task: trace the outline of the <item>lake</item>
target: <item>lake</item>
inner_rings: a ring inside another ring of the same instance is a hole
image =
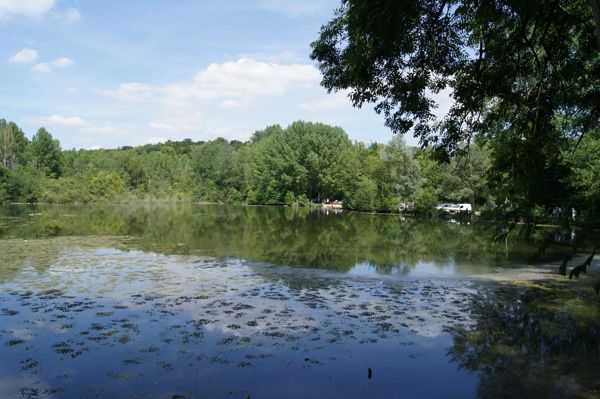
[[[529,241],[516,232],[496,242],[496,226],[469,220],[424,220],[398,216],[275,207],[167,204],[131,206],[13,206],[0,209],[0,398],[224,398],[557,397],[598,397],[600,386],[599,306],[591,291],[581,294],[565,279],[554,275],[559,261],[575,241],[583,253],[597,239],[559,230],[537,231]]]

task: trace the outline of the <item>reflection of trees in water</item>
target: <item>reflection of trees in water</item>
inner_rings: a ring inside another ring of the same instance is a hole
[[[476,324],[471,330],[455,332],[454,343],[450,351],[451,357],[463,367],[480,373],[478,392],[480,397],[566,397],[593,396],[600,388],[599,372],[600,368],[600,355],[599,316],[597,304],[584,304],[573,298],[573,294],[563,287],[556,291],[529,288],[503,287],[490,290],[487,296],[474,299],[472,303],[472,315]],[[575,314],[568,303],[577,303],[581,312]]]
[[[4,239],[0,240],[0,284],[12,280],[25,268],[30,267],[36,272],[42,274],[46,272],[50,267],[59,263],[62,258],[68,258],[75,247],[84,250],[94,250],[100,247],[107,247],[122,248],[124,244],[121,239],[117,238],[113,239],[105,237],[82,238],[80,237],[57,237],[53,238],[47,238],[27,240],[17,239]]]
[[[24,238],[39,236],[45,225],[56,225],[60,235],[129,235],[136,238],[134,245],[141,249],[174,254],[202,254],[221,257],[234,257],[295,266],[347,270],[358,263],[368,263],[383,270],[413,267],[423,261],[442,266],[453,264],[473,270],[474,266],[483,268],[507,262],[504,243],[494,244],[491,238],[493,231],[479,224],[467,226],[436,220],[402,219],[393,215],[378,215],[349,212],[327,215],[322,212],[301,208],[166,204],[154,206],[38,207],[34,212],[40,212],[42,216],[28,217],[32,210],[24,207],[10,210],[15,215],[34,222],[9,225],[8,234]],[[535,247],[515,241],[510,243],[509,261],[523,261],[524,255],[537,252]]]
[[[21,240],[14,240],[0,240],[0,283],[12,280],[25,266],[32,266],[36,271],[41,273],[45,271],[59,259],[61,252],[61,248],[50,242],[44,241],[34,243]]]

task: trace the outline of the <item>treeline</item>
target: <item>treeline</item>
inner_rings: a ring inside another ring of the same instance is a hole
[[[230,141],[220,138],[207,142],[181,141],[116,149],[84,150],[61,150],[59,142],[44,128],[40,128],[30,141],[15,123],[0,120],[0,202],[81,203],[143,199],[162,199],[260,204],[305,204],[326,200],[342,200],[348,209],[395,211],[400,203],[414,204],[417,209],[426,210],[440,201],[467,202],[482,205],[491,200],[485,179],[491,161],[485,148],[472,147],[468,158],[453,159],[447,165],[434,162],[428,151],[405,146],[401,136],[396,136],[387,144],[352,142],[341,128],[321,124],[298,121],[285,128],[275,125],[256,132],[248,142]]]

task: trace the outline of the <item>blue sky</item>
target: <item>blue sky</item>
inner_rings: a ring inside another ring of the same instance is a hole
[[[343,93],[329,94],[319,85],[321,75],[309,57],[309,45],[317,36],[319,29],[333,14],[338,0],[241,0],[213,1],[191,0],[0,0],[0,117],[17,122],[29,137],[43,124],[61,143],[64,148],[105,148],[187,138],[206,140],[220,137],[246,141],[254,131],[276,123],[285,126],[297,119],[327,123],[343,127],[351,138],[367,142],[388,142],[394,135],[383,125],[383,118],[373,112],[371,107],[353,109]],[[407,143],[414,144],[414,139],[407,137]]]

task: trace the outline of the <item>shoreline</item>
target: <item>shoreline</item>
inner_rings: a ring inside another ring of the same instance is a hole
[[[0,207],[13,206],[26,206],[30,207],[43,206],[71,206],[76,207],[91,206],[151,205],[153,204],[160,205],[170,204],[203,205],[239,206],[246,207],[278,207],[300,209],[300,208],[311,209],[324,209],[331,210],[335,212],[353,212],[366,214],[387,215],[415,218],[421,218],[441,220],[456,220],[460,222],[463,219],[485,221],[494,224],[499,222],[495,220],[481,216],[481,212],[477,211],[464,215],[460,214],[456,215],[428,213],[411,213],[390,211],[370,210],[352,209],[332,206],[329,204],[318,204],[310,203],[309,205],[267,204],[253,204],[241,202],[194,201],[166,199],[142,199],[122,201],[103,201],[82,203],[82,202],[55,203],[49,202],[35,202],[31,203],[21,202],[11,202],[0,204]],[[565,225],[554,224],[543,222],[541,223],[533,223],[535,226],[545,228],[565,228]],[[584,228],[578,225],[574,225],[569,227],[579,230]],[[516,225],[526,225],[526,222],[520,221]],[[600,228],[595,228],[591,231],[600,231]]]

